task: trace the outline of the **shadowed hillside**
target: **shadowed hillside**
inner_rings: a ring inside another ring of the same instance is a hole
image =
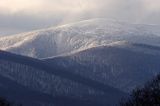
[[[55,67],[47,65],[46,63],[40,60],[35,59],[21,56],[1,51],[0,54],[0,82],[1,86],[0,89],[0,93],[1,95],[6,97],[13,101],[20,103],[27,106],[28,105],[38,106],[43,104],[48,105],[52,105],[54,104],[58,106],[66,106],[67,103],[70,106],[74,105],[79,106],[83,105],[86,106],[97,106],[98,104],[104,106],[107,104],[118,104],[119,100],[127,94],[124,93],[119,90],[109,86],[93,80],[84,77],[76,74],[65,71],[60,69],[56,66]]]

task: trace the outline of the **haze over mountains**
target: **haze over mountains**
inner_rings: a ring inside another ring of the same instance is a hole
[[[0,52],[0,80],[0,94],[8,98],[12,101],[15,101],[26,105],[40,106],[38,105],[57,106],[97,106],[104,106],[109,105],[113,106],[119,103],[122,98],[127,96],[134,88],[141,86],[146,82],[151,79],[159,73],[160,73],[160,35],[159,26],[134,24],[112,20],[102,19],[92,19],[57,27],[40,30],[16,35],[0,37],[0,50],[4,50]]]

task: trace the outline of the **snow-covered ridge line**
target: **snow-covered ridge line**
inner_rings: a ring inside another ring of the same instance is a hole
[[[41,29],[33,30],[25,32],[19,33],[20,34],[8,35],[9,36],[4,35],[0,36],[0,38],[3,38],[8,37],[6,38],[13,36],[19,36],[17,35],[21,36],[26,34],[30,34],[34,33],[41,32],[49,30],[54,30],[65,27],[68,27],[79,24],[83,24],[87,22],[98,21],[104,21],[102,20],[106,21],[119,22],[123,23],[121,22],[126,23],[128,23],[126,21],[122,21],[111,19],[99,18],[95,18],[93,19],[89,19],[76,22],[69,23],[56,26],[52,27],[50,27],[43,29],[44,28]],[[158,25],[149,25],[151,26],[156,26]],[[143,24],[144,25],[148,25],[150,24]],[[139,24],[139,25],[143,25],[141,24]],[[134,24],[133,22],[132,24]]]
[[[122,46],[127,46],[125,45],[130,43],[126,41],[115,41],[117,42],[109,43],[110,44],[106,44],[102,45],[104,44],[100,45],[94,46],[84,49],[82,49],[70,52],[70,53],[61,54],[56,56],[53,56],[45,58],[41,58],[42,60],[47,59],[51,59],[59,57],[63,57],[70,56],[79,52],[85,51],[96,48],[103,47],[118,47],[122,48]]]
[[[60,55],[49,57],[45,58],[41,58],[41,60],[48,60],[56,58],[63,58],[77,54],[81,52],[88,51],[93,50],[91,49],[104,48],[110,48],[114,47],[112,48],[117,48],[131,51],[141,53],[147,54],[160,56],[160,48],[159,46],[155,46],[143,44],[133,43],[125,41],[116,41],[118,42],[114,42],[109,44],[96,46],[91,48],[83,49],[85,50],[73,51],[73,52]]]

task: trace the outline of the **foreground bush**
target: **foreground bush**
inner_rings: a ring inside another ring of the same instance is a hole
[[[6,100],[2,98],[0,98],[0,106],[10,106],[10,103]]]

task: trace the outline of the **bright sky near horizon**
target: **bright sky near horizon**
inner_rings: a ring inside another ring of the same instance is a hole
[[[160,24],[160,0],[0,0],[0,35],[19,33],[20,32],[43,28],[51,26],[55,26],[60,24],[73,22],[76,21],[94,18],[111,18],[119,20],[125,20],[134,23],[158,24]]]

